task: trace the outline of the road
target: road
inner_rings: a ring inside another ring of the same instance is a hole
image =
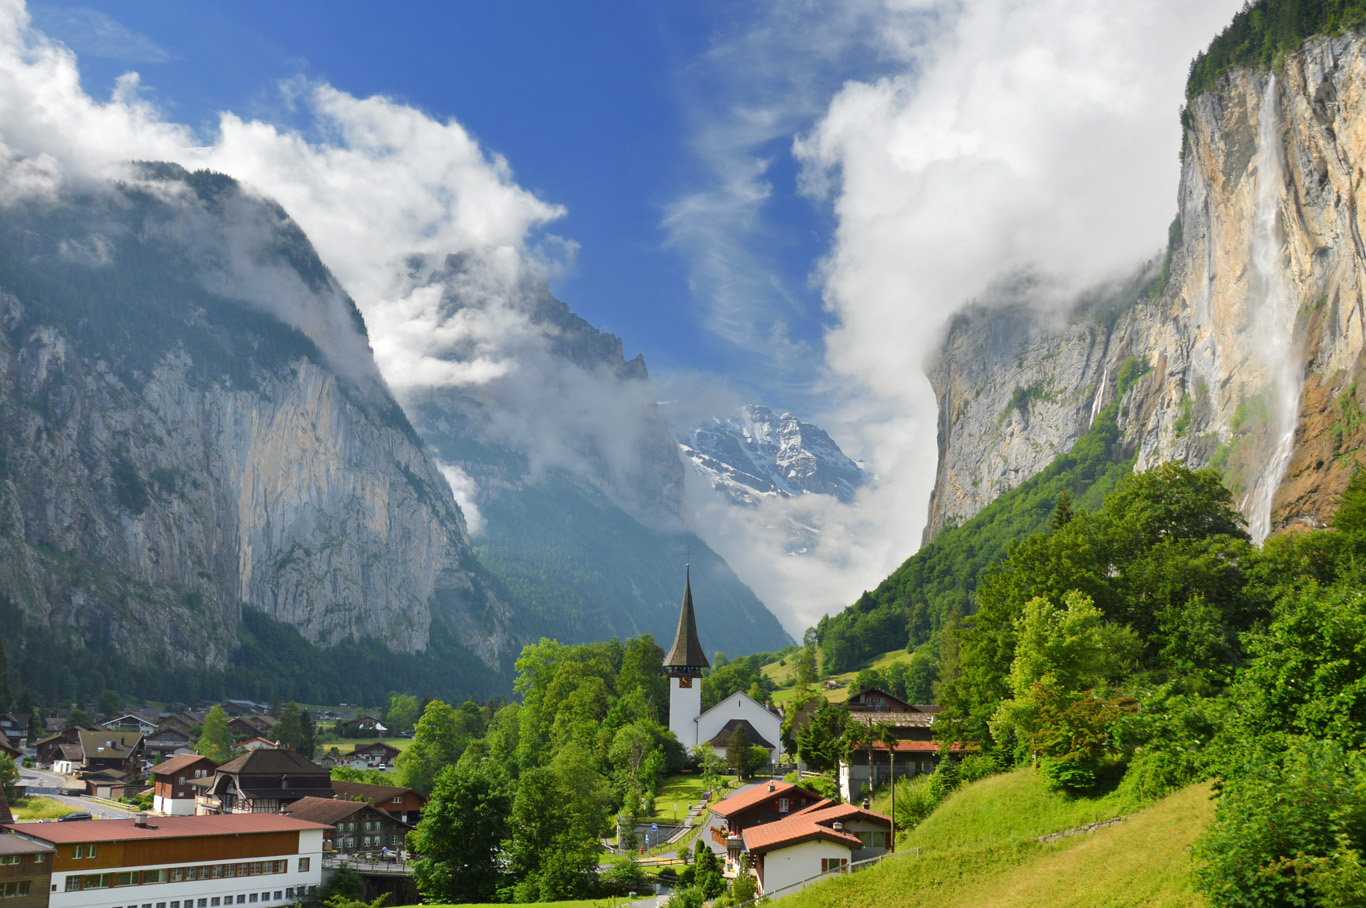
[[[50,771],[33,768],[20,767],[21,778],[33,793],[72,807],[77,810],[88,811],[93,817],[103,819],[124,819],[133,816],[134,811],[94,800],[84,796],[74,796],[46,793],[57,791],[70,782],[70,778]]]

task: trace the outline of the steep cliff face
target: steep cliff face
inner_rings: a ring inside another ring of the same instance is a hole
[[[258,609],[320,646],[370,639],[399,654],[424,652],[438,630],[489,669],[505,669],[512,638],[508,609],[486,590],[468,547],[462,516],[443,480],[375,371],[359,316],[298,231],[277,207],[247,196],[231,180],[161,168],[142,182],[64,199],[11,205],[0,211],[0,586],[31,627],[146,662],[214,669],[224,667],[235,647],[243,608]]]
[[[1362,169],[1366,162],[1366,41],[1353,35],[1312,40],[1275,71],[1236,69],[1189,105],[1177,222],[1163,279],[1135,290],[1116,318],[1088,326],[1085,306],[1061,321],[1020,306],[971,312],[951,329],[943,356],[930,374],[941,403],[940,466],[927,537],[951,519],[971,516],[1003,488],[1014,487],[1071,444],[1097,403],[1122,390],[1121,425],[1142,469],[1171,458],[1220,470],[1234,492],[1255,539],[1296,524],[1322,525],[1345,482],[1364,432],[1358,378],[1363,366],[1363,206]],[[1039,410],[1017,434],[999,399],[1021,387],[1027,396],[1055,394],[1056,410]],[[1013,456],[981,454],[978,448],[1011,448]]]

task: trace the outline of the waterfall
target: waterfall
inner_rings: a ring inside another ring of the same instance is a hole
[[[1243,501],[1242,509],[1248,516],[1252,541],[1259,544],[1270,534],[1272,501],[1290,462],[1298,419],[1302,372],[1294,350],[1293,335],[1296,312],[1286,294],[1282,277],[1281,234],[1278,222],[1280,195],[1284,185],[1276,102],[1276,77],[1271,74],[1260,105],[1254,222],[1251,244],[1253,270],[1261,282],[1265,297],[1254,316],[1254,328],[1272,388],[1270,427],[1277,441],[1264,469]],[[1259,289],[1249,285],[1249,294]]]
[[[1108,383],[1108,373],[1109,363],[1106,362],[1103,369],[1102,376],[1097,388],[1091,411],[1090,420],[1087,426],[1093,426],[1096,419],[1103,407],[1104,394]]]

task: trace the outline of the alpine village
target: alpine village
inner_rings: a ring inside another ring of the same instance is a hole
[[[813,564],[838,541],[817,515],[870,502],[885,482],[817,427],[761,405],[693,420],[611,336],[571,312],[532,271],[498,272],[496,246],[411,251],[384,289],[354,279],[329,224],[307,215],[317,195],[272,190],[272,173],[138,159],[108,172],[66,156],[60,113],[28,121],[7,79],[78,93],[74,51],[37,31],[60,24],[43,5],[12,1],[0,21],[0,569],[0,908],[391,908],[422,904],[827,908],[939,906],[1362,906],[1366,891],[1366,382],[1366,1],[1248,0],[1188,64],[1177,184],[1166,247],[1128,273],[1040,310],[1030,277],[1011,278],[949,318],[923,368],[939,412],[916,432],[938,450],[921,545],[886,562],[861,595],[810,614],[759,590],[766,563],[738,555],[742,530],[775,534],[765,557],[822,591]],[[403,385],[371,299],[429,301],[441,319],[408,326],[436,351],[413,365],[447,377]],[[357,99],[298,83],[356,149],[399,102]],[[505,161],[474,148],[497,193],[514,189]],[[120,88],[97,110],[149,111]],[[853,553],[884,543],[848,521]],[[518,381],[488,351],[523,355]],[[813,133],[793,154],[834,154]]]

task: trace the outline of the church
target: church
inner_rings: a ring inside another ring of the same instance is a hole
[[[701,674],[710,664],[699,641],[690,584],[689,565],[675,639],[663,662],[664,671],[670,678],[669,727],[687,751],[701,743],[710,743],[718,752],[724,751],[736,728],[743,726],[751,744],[768,749],[772,762],[777,763],[782,753],[780,733],[781,716],[776,709],[760,703],[741,691],[731,693],[704,713],[701,708]]]

